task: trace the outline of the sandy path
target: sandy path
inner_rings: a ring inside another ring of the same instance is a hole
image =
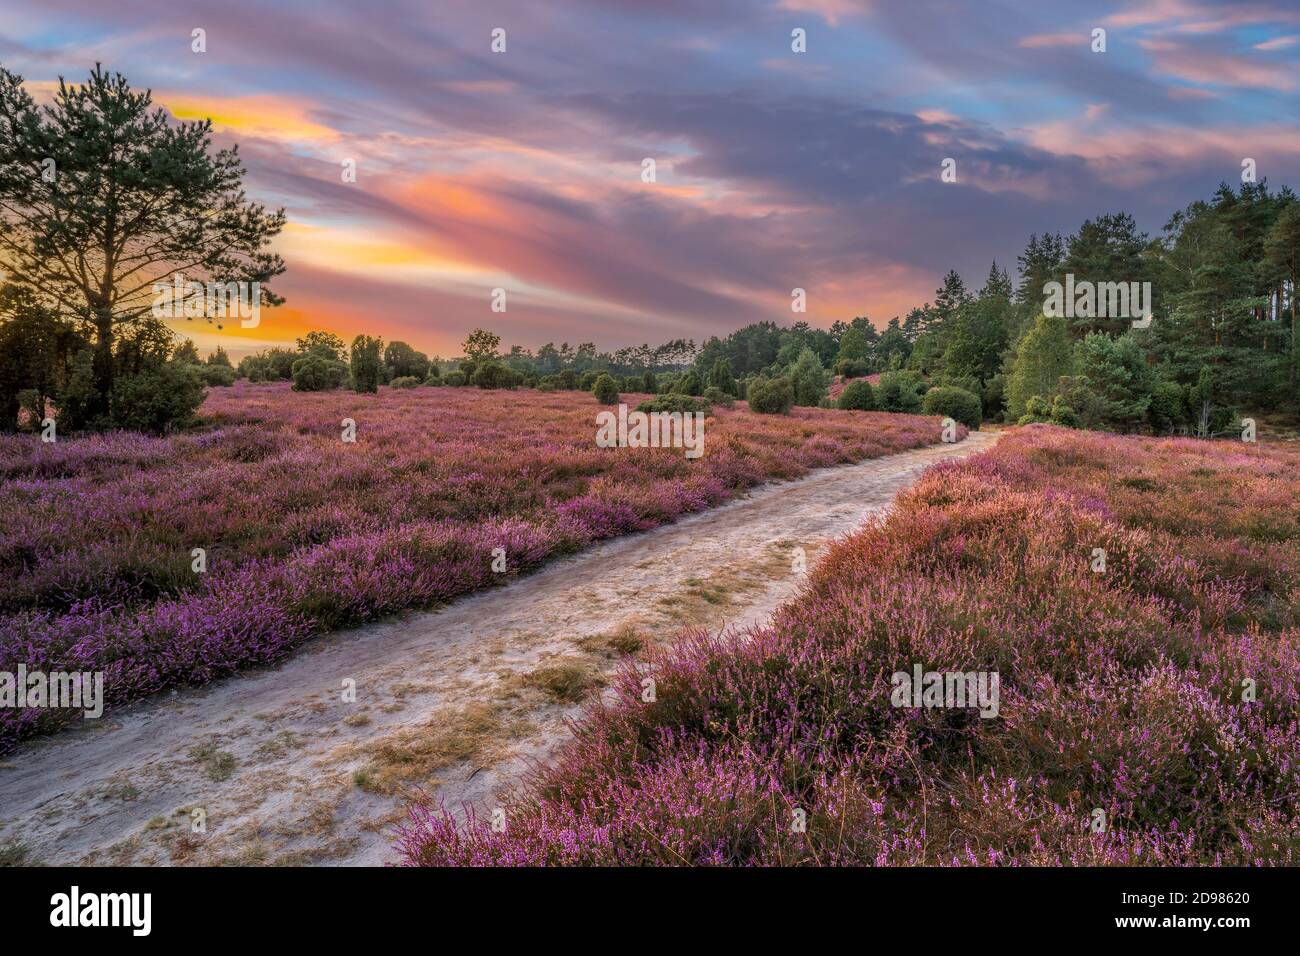
[[[18,840],[32,863],[381,863],[392,859],[391,824],[401,817],[405,788],[425,785],[456,807],[467,801],[491,807],[494,793],[568,736],[562,723],[617,665],[620,654],[673,636],[684,623],[713,627],[764,622],[797,588],[802,576],[792,570],[800,547],[811,564],[824,543],[855,528],[932,463],[988,448],[997,435],[975,432],[966,440],[813,473],[796,481],[760,487],[744,498],[644,534],[615,539],[501,587],[459,600],[437,612],[413,614],[314,640],[286,663],[199,689],[172,692],[55,737],[27,743],[0,765],[0,850]],[[344,700],[347,680],[355,681],[355,700]]]

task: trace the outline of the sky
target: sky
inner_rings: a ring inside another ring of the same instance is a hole
[[[432,355],[455,356],[472,327],[492,328],[509,345],[594,342],[599,349],[721,335],[754,321],[830,323],[866,314],[878,326],[931,298],[949,268],[978,289],[994,260],[1011,271],[1030,233],[1072,232],[1088,217],[1126,209],[1154,236],[1175,210],[1240,177],[1245,157],[1270,184],[1300,188],[1300,5],[1292,0],[1206,3],[1195,0],[944,2],[937,0],[472,0],[354,1],[0,0],[0,64],[24,77],[34,97],[47,98],[61,76],[80,83],[96,62],[124,75],[180,121],[212,118],[216,146],[239,145],[250,198],[287,212],[288,225],[274,245],[289,267],[271,287],[287,301],[263,312],[256,329],[175,323],[206,352],[220,342],[234,357],[320,329],[404,340]],[[806,289],[807,314],[790,309],[794,288]],[[497,288],[506,290],[504,313],[491,311]],[[941,177],[945,158],[954,160],[955,182]],[[795,30],[804,30],[806,52],[794,52]],[[504,30],[504,53],[492,50],[495,30]],[[202,30],[206,49],[195,53],[194,30]]]

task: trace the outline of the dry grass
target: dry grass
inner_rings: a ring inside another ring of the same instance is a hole
[[[653,641],[652,637],[636,626],[630,623],[624,623],[612,631],[586,636],[577,640],[577,645],[591,654],[608,658],[613,658],[636,654],[643,650]]]
[[[237,767],[238,763],[234,755],[226,751],[220,750],[214,741],[210,741],[204,744],[193,747],[187,752],[190,759],[201,766],[208,778],[214,782],[221,782],[230,778]]]
[[[557,702],[570,705],[579,703],[586,699],[593,690],[605,682],[599,670],[588,661],[579,657],[558,657],[534,669],[522,678],[524,685],[544,691]]]
[[[406,783],[428,781],[437,771],[473,758],[495,760],[500,756],[509,741],[519,739],[532,729],[529,723],[510,714],[499,703],[472,703],[462,708],[443,709],[422,727],[401,731],[378,741],[355,749],[368,758],[367,763],[353,774],[353,781],[359,788],[372,792],[390,794]]]

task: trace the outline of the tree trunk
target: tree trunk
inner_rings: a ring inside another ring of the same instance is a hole
[[[1296,385],[1296,362],[1300,362],[1300,342],[1296,338],[1296,283],[1295,276],[1291,276],[1291,393],[1295,395]],[[1278,299],[1278,311],[1281,311],[1282,300]]]
[[[92,417],[108,417],[110,409],[110,398],[113,382],[113,338],[112,311],[107,308],[98,308],[95,312],[95,323],[97,338],[93,361],[93,366],[96,395]]]

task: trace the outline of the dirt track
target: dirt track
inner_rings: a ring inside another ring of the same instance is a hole
[[[883,508],[930,463],[987,449],[997,435],[974,432],[964,441],[817,472],[797,481],[763,486],[742,499],[647,533],[611,540],[502,587],[460,600],[437,612],[414,614],[317,639],[283,665],[196,690],[174,691],[59,736],[27,743],[0,765],[0,846],[21,840],[30,862],[127,864],[286,863],[376,864],[392,860],[391,824],[401,816],[404,788],[421,784],[458,806],[467,801],[490,805],[493,794],[567,737],[562,719],[579,711],[578,699],[596,690],[624,652],[672,637],[683,624],[743,626],[764,621],[800,584],[793,567],[797,548],[804,549],[810,567],[821,547]],[[195,807],[206,814],[206,832],[194,832]],[[355,701],[344,700],[346,680],[355,681]]]

